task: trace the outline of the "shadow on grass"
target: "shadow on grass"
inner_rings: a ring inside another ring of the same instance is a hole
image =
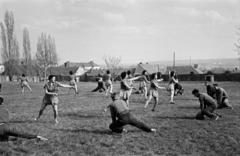
[[[52,120],[44,120],[38,119],[40,120],[36,121],[33,119],[31,120],[16,120],[8,122],[10,123],[54,123],[54,121]]]
[[[196,120],[195,117],[196,116],[157,116],[152,118],[163,119],[170,119],[174,120],[181,119],[192,120]]]
[[[93,114],[89,114],[78,112],[74,113],[70,112],[71,113],[65,113],[59,114],[60,117],[64,117],[79,118],[105,118],[105,116],[103,114],[99,113]]]
[[[195,107],[191,106],[186,107],[188,106],[182,106],[184,107],[181,106],[177,108],[184,109],[199,109],[199,107],[198,107],[193,106]]]
[[[124,134],[134,133],[139,132],[145,132],[139,129],[129,130],[128,131],[127,133],[121,132],[123,133],[117,133],[113,132],[109,129],[99,130],[95,130],[79,129],[73,129],[75,130],[71,129],[55,129],[53,130],[61,131],[67,133],[67,132],[70,133],[82,133],[95,134],[106,135],[110,135],[118,137],[120,136],[120,137]]]
[[[104,134],[111,135],[116,134],[111,131],[107,129],[103,130],[94,130],[80,129],[54,129],[56,130],[64,132],[77,133],[89,133],[100,134]]]

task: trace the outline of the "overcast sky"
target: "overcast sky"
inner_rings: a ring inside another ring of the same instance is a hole
[[[238,37],[236,34],[236,24],[240,24],[240,0],[0,0],[0,21],[3,22],[4,16],[6,10],[13,12],[15,23],[15,31],[20,47],[20,52],[22,52],[22,33],[24,27],[28,28],[31,44],[32,54],[36,54],[36,46],[38,37],[43,32],[50,35],[55,38],[57,52],[60,57],[60,64],[66,61],[77,62],[87,62],[92,60],[96,63],[102,64],[104,54],[116,57],[122,56],[122,64],[157,61],[160,60],[172,60],[174,51],[176,55],[176,59],[196,59],[219,58],[233,58],[238,56],[233,49]]]

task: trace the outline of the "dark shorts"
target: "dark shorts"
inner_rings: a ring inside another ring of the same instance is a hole
[[[25,81],[20,83],[21,87],[25,87],[28,86],[28,83]]]
[[[128,90],[120,90],[120,97],[124,100],[129,100],[130,96],[130,91]]]
[[[43,104],[48,105],[57,105],[59,102],[59,100],[57,96],[50,96],[45,94],[44,98],[43,99]]]
[[[75,86],[76,84],[75,80],[71,80],[69,83],[70,86]]]
[[[157,97],[159,96],[158,90],[152,89],[151,88],[148,92],[147,96],[148,94],[148,96]]]

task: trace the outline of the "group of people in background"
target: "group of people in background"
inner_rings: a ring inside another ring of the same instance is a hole
[[[201,111],[196,115],[196,119],[201,120],[205,119],[204,118],[204,116],[206,116],[212,119],[216,120],[220,117],[222,117],[222,115],[215,112],[218,109],[228,108],[229,109],[233,109],[233,108],[229,102],[229,97],[226,91],[222,88],[217,85],[219,84],[216,84],[210,85],[206,80],[205,84],[207,92],[208,93],[200,93],[198,89],[194,89],[192,92],[193,95],[198,98],[200,103],[200,107]]]
[[[111,131],[118,133],[126,132],[127,130],[123,127],[128,124],[136,127],[141,129],[147,132],[156,132],[156,129],[150,128],[144,123],[133,117],[129,110],[130,110],[129,100],[134,88],[136,94],[141,94],[140,99],[145,98],[145,104],[143,108],[144,111],[153,97],[154,103],[152,110],[154,112],[158,103],[158,99],[159,95],[158,90],[159,89],[167,90],[170,94],[170,104],[176,104],[173,100],[175,95],[179,94],[182,95],[184,91],[183,87],[180,85],[178,80],[174,71],[169,71],[169,79],[168,86],[166,87],[159,86],[159,82],[163,82],[163,79],[158,79],[157,73],[151,73],[151,80],[149,80],[147,71],[145,69],[141,75],[134,77],[131,75],[131,71],[125,71],[121,73],[120,78],[121,76],[120,89],[118,92],[113,92],[113,87],[112,78],[109,70],[107,70],[105,75],[98,79],[98,86],[91,92],[105,92],[106,97],[110,93],[113,102],[103,111],[106,111],[109,107],[111,115],[112,121],[109,127]],[[233,109],[229,102],[229,97],[227,93],[224,89],[220,87],[216,84],[210,85],[207,81],[205,82],[207,93],[201,93],[198,89],[194,89],[192,92],[193,95],[199,99],[201,111],[196,114],[196,119],[201,120],[206,116],[216,121],[219,117],[223,116],[215,111],[218,109],[227,108]],[[58,102],[59,104],[58,95],[59,87],[69,88],[68,95],[72,88],[75,92],[74,98],[78,94],[77,85],[75,80],[75,76],[72,71],[69,71],[70,77],[69,85],[56,82],[56,78],[53,74],[48,77],[48,82],[44,85],[45,94],[42,101],[42,105],[39,111],[38,115],[35,119],[35,121],[38,121],[42,115],[45,109],[48,105],[52,106],[54,114],[54,119],[55,123],[58,123]],[[28,133],[17,128],[16,128],[11,124],[9,124],[8,117],[8,113],[6,109],[1,106],[0,109],[0,140],[8,140],[8,136],[16,136],[31,139],[36,138],[42,140],[47,140],[47,139],[37,135]],[[22,94],[24,94],[24,88],[28,88],[32,94],[33,93],[32,89],[28,84],[25,74],[21,74],[23,75],[19,78],[22,91]],[[134,80],[139,80],[139,88],[137,89],[133,84]],[[3,102],[3,98],[0,98],[0,106]],[[149,84],[149,89],[147,89],[147,84]]]

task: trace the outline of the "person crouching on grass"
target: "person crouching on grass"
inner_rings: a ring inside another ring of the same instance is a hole
[[[150,87],[148,93],[148,97],[145,103],[145,105],[143,109],[145,112],[145,110],[152,98],[153,97],[155,101],[154,105],[152,109],[152,111],[155,111],[155,108],[158,103],[158,90],[156,89],[165,89],[165,87],[160,87],[158,84],[158,82],[160,82],[164,79],[157,79],[157,73],[153,73],[151,76],[151,80],[152,79],[150,83]]]
[[[230,109],[234,109],[233,108],[229,102],[229,97],[226,91],[222,88],[217,85],[219,84],[213,84],[214,87],[216,91],[216,98],[218,105],[218,109],[222,109],[222,108],[226,107]]]
[[[219,117],[223,117],[219,114],[214,112],[217,108],[217,104],[214,99],[205,93],[200,93],[198,89],[194,89],[192,92],[193,95],[199,99],[200,103],[200,107],[201,111],[196,115],[196,119],[200,120],[204,120],[204,115],[205,115],[212,119],[213,120],[218,120]]]
[[[74,86],[66,85],[67,84],[62,84],[58,82],[55,81],[56,77],[54,75],[50,75],[48,79],[50,81],[44,86],[45,92],[45,96],[44,96],[42,105],[37,118],[35,118],[35,121],[37,121],[41,116],[43,112],[47,106],[48,105],[52,105],[52,106],[54,113],[54,119],[55,123],[58,123],[57,116],[58,118],[58,106],[57,106],[59,101],[57,96],[58,94],[58,87],[71,88],[75,89]]]
[[[98,84],[97,88],[96,88],[90,92],[95,92],[100,91],[98,92],[103,92],[107,89],[105,89],[104,84],[101,77],[98,79]]]
[[[113,101],[105,110],[104,108],[104,112],[106,112],[108,108],[110,108],[111,118],[112,118],[112,122],[109,127],[112,132],[120,133],[125,132],[127,132],[126,128],[125,130],[124,127],[125,125],[129,125],[128,124],[143,130],[147,132],[156,132],[156,129],[152,129],[145,124],[139,121],[139,120],[132,116],[132,114],[130,113],[125,101],[121,100],[118,93],[114,93],[110,95]]]
[[[3,101],[4,101],[2,97],[0,97],[0,141],[8,141],[10,136],[22,138],[31,139],[47,140],[49,139],[44,138],[41,136],[30,133],[22,130],[18,128],[13,124],[9,122],[9,114],[7,109],[3,106],[2,105]]]

